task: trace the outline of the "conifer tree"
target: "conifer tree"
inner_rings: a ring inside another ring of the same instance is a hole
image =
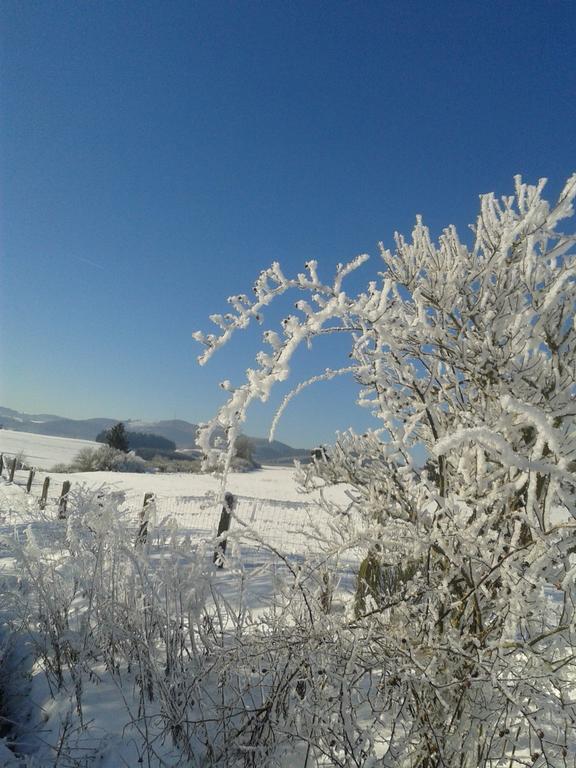
[[[105,442],[111,447],[126,453],[129,451],[129,443],[124,424],[120,421],[110,429],[105,432]]]

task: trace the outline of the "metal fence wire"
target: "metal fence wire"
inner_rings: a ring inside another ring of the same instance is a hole
[[[322,528],[330,523],[329,514],[317,503],[255,498],[244,496],[234,496],[235,502],[229,534],[231,541],[248,544],[252,547],[272,547],[284,553],[298,554],[316,548],[321,549]],[[156,495],[150,512],[153,524],[163,527],[171,519],[183,534],[196,538],[212,538],[216,535],[222,507],[220,503],[202,496],[172,496]],[[141,505],[130,504],[130,513],[135,516],[141,513]]]
[[[257,498],[248,496],[234,495],[235,503],[228,537],[232,547],[246,545],[258,549],[273,548],[284,554],[300,556],[306,553],[323,552],[329,530],[334,521],[329,512],[318,503],[311,501],[295,501]],[[183,496],[154,494],[152,507],[149,511],[151,528],[165,529],[167,523],[176,526],[180,534],[194,540],[208,540],[216,538],[222,505],[214,496]],[[122,506],[132,524],[137,528],[141,519],[143,496],[132,491],[125,494],[125,502]],[[46,473],[39,469],[31,478],[30,495],[39,499]],[[58,480],[50,483],[47,501],[48,506],[58,505],[63,483]],[[30,478],[29,470],[15,469],[13,483],[24,489]],[[6,482],[10,473],[9,463],[14,457],[4,454],[2,478]]]

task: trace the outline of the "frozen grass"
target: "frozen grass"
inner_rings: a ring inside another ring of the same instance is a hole
[[[306,741],[273,733],[272,726],[254,719],[254,708],[267,712],[269,696],[301,699],[294,686],[305,687],[306,669],[297,658],[290,672],[292,644],[316,644],[302,610],[312,602],[326,605],[337,579],[336,552],[319,554],[312,569],[293,550],[302,550],[301,534],[278,551],[274,543],[273,518],[268,518],[265,530],[252,532],[237,524],[230,538],[225,569],[213,565],[214,530],[200,530],[190,517],[154,514],[145,546],[135,546],[138,519],[130,505],[119,505],[118,494],[103,497],[99,488],[78,487],[70,496],[68,521],[58,521],[55,504],[40,513],[33,499],[16,486],[0,485],[3,515],[2,538],[3,619],[13,630],[5,661],[3,679],[5,713],[19,726],[11,733],[21,757],[31,766],[172,766],[204,764],[240,765],[245,763],[244,749],[261,758],[265,752],[300,754],[302,764],[307,751]],[[279,630],[277,649],[268,649],[266,639],[274,629]],[[341,588],[351,589],[350,573],[343,569]],[[258,731],[259,749],[252,743]],[[258,511],[252,508],[252,524]]]

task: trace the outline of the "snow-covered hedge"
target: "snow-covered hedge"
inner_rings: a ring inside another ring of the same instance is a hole
[[[146,472],[148,468],[147,463],[133,452],[126,453],[106,445],[96,448],[84,448],[80,451],[69,465],[62,464],[54,467],[51,471],[58,472],[85,472],[106,471],[129,472]]]

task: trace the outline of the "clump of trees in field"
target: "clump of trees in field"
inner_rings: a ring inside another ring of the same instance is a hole
[[[130,449],[130,443],[128,435],[123,422],[119,422],[112,427],[99,433],[96,438],[96,442],[106,443],[111,448],[127,453]]]
[[[175,452],[177,443],[162,436],[151,433],[135,432],[127,430],[121,421],[110,429],[101,431],[96,437],[96,442],[105,443],[118,450],[122,450],[126,452],[130,450],[138,451],[142,449],[151,450],[155,450],[161,452]]]
[[[85,448],[81,449],[70,464],[58,464],[52,468],[51,472],[90,472],[105,471],[128,472],[145,472],[148,468],[147,462],[133,452],[125,452],[104,444],[101,448]]]
[[[75,471],[96,471],[88,469],[77,470],[78,466],[99,465],[102,469],[104,464],[110,464],[107,468],[117,471],[145,471],[146,467],[163,472],[201,472],[201,461],[196,457],[177,452],[175,442],[162,436],[151,433],[134,432],[126,430],[124,423],[120,422],[108,430],[104,430],[97,435],[96,441],[108,444],[109,451],[102,450],[91,453],[86,452],[78,456],[69,468]],[[120,457],[111,451],[129,453],[136,458],[135,462]]]

